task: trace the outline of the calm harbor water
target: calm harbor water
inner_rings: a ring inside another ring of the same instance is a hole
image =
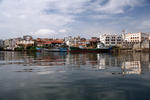
[[[115,54],[94,53],[78,54],[56,53],[36,53],[14,52],[2,52],[1,50],[0,55],[0,100],[150,100],[150,53],[127,53],[119,54],[115,55]]]

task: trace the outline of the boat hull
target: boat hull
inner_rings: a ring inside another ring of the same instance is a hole
[[[111,49],[109,48],[85,48],[73,47],[69,47],[69,52],[98,52],[96,53],[101,52],[110,52]]]
[[[51,49],[44,49],[44,51],[49,52],[67,52],[67,48],[55,48]]]

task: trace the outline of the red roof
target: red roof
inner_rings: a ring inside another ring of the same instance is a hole
[[[53,42],[49,41],[44,41],[43,45],[44,44],[51,44]]]
[[[88,41],[93,42],[97,42],[97,39],[91,39]]]
[[[41,40],[36,41],[40,44],[50,44],[55,43],[56,44],[60,44],[64,43],[64,41],[59,39],[57,40],[53,40],[49,41],[51,40],[47,41]]]
[[[60,44],[65,42],[62,40],[54,40],[50,42],[53,43],[59,43]]]

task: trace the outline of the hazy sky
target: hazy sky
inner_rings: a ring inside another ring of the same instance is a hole
[[[76,36],[78,35],[86,37],[97,36],[102,33],[105,32],[115,33],[119,33],[124,29],[128,32],[136,32],[140,31],[145,32],[150,32],[150,0],[0,0],[0,38],[2,39],[21,36],[24,35],[31,35],[35,37],[58,37],[58,38],[70,35]]]

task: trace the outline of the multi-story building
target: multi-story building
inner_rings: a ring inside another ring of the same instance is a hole
[[[104,34],[100,35],[100,42],[101,42],[106,46],[122,46],[122,36],[117,34]]]
[[[126,46],[134,48],[149,48],[149,33],[137,32],[139,33],[130,33],[122,34],[122,35],[124,42],[123,40],[123,45]]]
[[[70,37],[65,37],[64,40],[66,44],[66,45],[71,46],[76,46],[79,47],[77,46],[83,47],[87,47],[85,46],[91,42],[88,40],[85,39],[87,38],[81,38],[80,36],[76,37],[74,37],[68,36]]]
[[[16,43],[18,47],[21,46],[23,46],[25,48],[29,46],[33,46],[35,42],[32,37],[32,36],[27,35],[22,37],[24,38],[22,40],[21,38],[18,42],[17,40],[17,43]]]
[[[25,48],[29,46],[34,46],[35,41],[31,40],[20,40],[18,41],[17,42],[17,47],[21,46]]]
[[[4,46],[4,41],[2,40],[0,40],[0,48],[3,48]]]
[[[79,43],[81,39],[78,35],[78,37],[74,37],[70,36],[69,37],[65,37],[64,40],[66,44],[66,45],[71,46],[77,46]]]
[[[66,45],[71,46],[73,42],[73,37],[71,36],[67,37],[65,37],[64,40],[66,44]]]
[[[4,40],[4,49],[7,50],[14,50],[17,46],[17,44],[16,44],[19,39],[20,38],[14,38],[12,39],[8,39]]]
[[[35,41],[36,46],[41,47],[50,46],[52,43],[53,39],[43,38],[37,38]]]
[[[124,42],[137,43],[145,41],[149,41],[149,34],[147,33],[139,32],[137,33],[127,33],[122,35]]]

